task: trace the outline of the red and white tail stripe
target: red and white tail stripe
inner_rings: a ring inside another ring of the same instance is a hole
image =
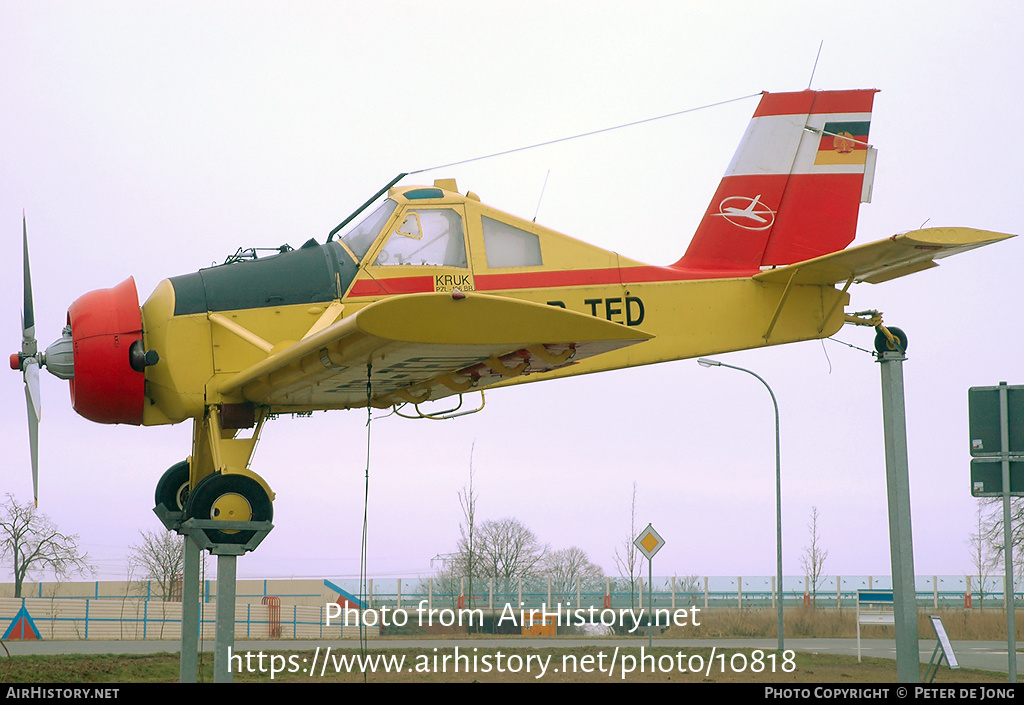
[[[874,89],[845,91],[807,91],[791,93],[765,93],[684,257],[674,267],[720,273],[748,273],[763,267],[796,263],[845,248],[854,238],[860,202],[869,200],[875,152],[867,143]]]

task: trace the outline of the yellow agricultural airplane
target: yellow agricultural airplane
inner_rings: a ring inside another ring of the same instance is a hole
[[[194,420],[192,456],[168,470],[157,485],[156,504],[187,519],[270,520],[274,495],[266,481],[248,469],[253,449],[269,414],[416,404],[495,387],[832,336],[847,322],[877,325],[880,319],[845,312],[853,282],[880,282],[935,266],[937,259],[1012,236],[964,228],[921,229],[844,251],[854,238],[860,203],[869,200],[876,153],[867,141],[874,90],[764,93],[738,149],[685,254],[674,265],[650,267],[487,206],[472,192],[461,194],[452,179],[425,186],[391,187],[383,203],[346,233],[268,257],[250,257],[162,281],[140,309],[134,280],[84,295],[70,306],[64,336],[42,354],[36,348],[25,236],[25,307],[22,351],[11,356],[11,365],[25,376],[36,495],[39,366],[69,380],[74,409],[95,422],[155,425]],[[252,532],[220,532],[220,541],[244,543]]]

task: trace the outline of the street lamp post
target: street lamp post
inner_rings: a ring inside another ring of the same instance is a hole
[[[763,378],[750,370],[706,358],[699,358],[698,363],[703,367],[724,367],[744,372],[751,375],[760,381],[768,391],[771,397],[775,413],[776,469],[776,498],[777,532],[777,563],[776,586],[778,651],[784,652],[783,594],[782,583],[783,579],[782,566],[782,526],[781,503],[781,474],[780,451],[779,414],[777,401],[771,388]]]

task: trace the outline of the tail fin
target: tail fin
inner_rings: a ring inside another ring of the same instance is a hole
[[[875,154],[867,141],[874,90],[806,91],[791,93],[764,93],[738,149],[683,258],[674,267],[720,272],[751,272],[761,267],[796,263],[845,248],[854,238],[860,202],[869,202]]]

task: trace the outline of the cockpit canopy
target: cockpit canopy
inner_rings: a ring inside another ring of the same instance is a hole
[[[477,206],[469,211],[486,210],[472,194],[464,197],[435,186],[391,190],[389,197],[375,210],[340,239],[361,263],[379,266],[397,266],[406,265],[465,268],[469,266],[466,219],[468,203]],[[497,215],[505,215],[496,211],[490,215],[471,211],[470,216],[479,223],[487,268],[532,267],[544,264],[538,233],[512,223],[515,219],[510,216],[500,220]],[[445,181],[445,185],[454,188],[452,181]]]

